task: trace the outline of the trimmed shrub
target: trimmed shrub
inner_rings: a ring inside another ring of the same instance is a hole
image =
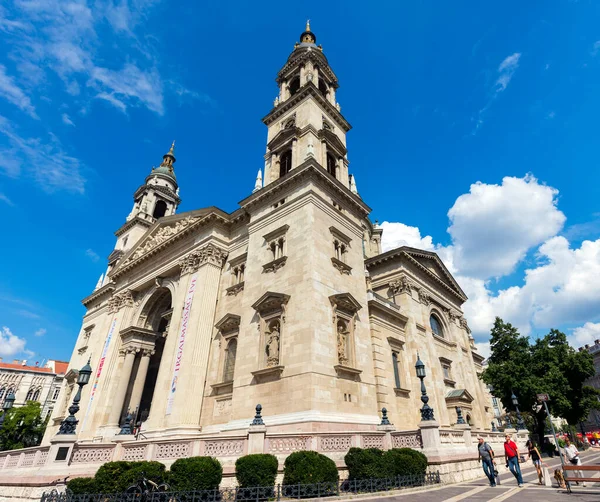
[[[99,492],[96,486],[96,481],[92,478],[81,477],[72,479],[67,482],[67,489],[71,491],[74,495],[87,494],[94,494]]]
[[[420,452],[407,448],[401,448],[399,449],[392,449],[385,452],[383,457],[386,468],[386,477],[417,475],[424,475],[428,464],[426,456]]]
[[[349,450],[344,459],[349,473],[348,480],[379,479],[389,477],[384,460],[384,453],[381,449],[375,448],[371,448],[363,449],[354,447]]]
[[[113,462],[108,462],[102,465],[95,474],[94,479],[99,493],[114,493],[125,490],[127,486],[119,491],[118,478],[131,468],[131,462],[123,461],[115,461]]]
[[[335,462],[326,456],[313,451],[299,451],[291,454],[286,458],[284,466],[284,472],[283,485],[309,484],[324,483],[337,483],[339,479],[339,474]]]
[[[184,491],[193,490],[206,490],[217,489],[221,483],[223,470],[220,463],[217,459],[210,457],[200,457],[182,458],[178,459],[172,464],[168,480],[172,490],[180,490]]]
[[[123,492],[130,486],[138,482],[144,473],[147,478],[157,483],[163,483],[166,477],[165,465],[161,463],[153,461],[138,461],[134,462],[120,461],[104,463],[96,473],[94,479],[98,493],[118,493]]]
[[[129,487],[141,480],[143,475],[148,479],[158,484],[165,482],[167,474],[165,465],[159,462],[153,461],[134,461],[129,462],[130,468],[121,474],[117,482],[118,486],[118,491],[124,491]]]
[[[236,478],[241,488],[254,487],[273,487],[276,479],[278,467],[278,460],[274,455],[268,454],[251,454],[238,458],[235,464],[236,470]]]

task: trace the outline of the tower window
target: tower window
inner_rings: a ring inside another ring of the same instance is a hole
[[[158,201],[157,201],[154,208],[153,217],[157,219],[163,217],[165,214],[167,209],[167,205],[165,201],[161,200],[160,200]]]
[[[328,173],[334,177],[336,177],[336,164],[335,159],[332,154],[328,153],[326,158],[327,168]]]
[[[323,79],[319,79],[318,87],[321,93],[326,97],[328,93],[328,89],[327,85],[324,81]]]
[[[430,324],[433,334],[443,338],[444,334],[441,322],[438,319],[435,315],[431,315],[430,318]]]
[[[237,338],[232,338],[229,342],[227,346],[225,357],[224,367],[223,372],[223,381],[226,382],[232,381],[234,377],[235,362],[237,349]]]
[[[291,170],[292,166],[292,153],[291,149],[281,154],[280,161],[280,177],[285,176]]]
[[[297,75],[297,77],[293,78],[290,83],[289,86],[290,95],[292,96],[299,90],[300,86],[300,79]]]

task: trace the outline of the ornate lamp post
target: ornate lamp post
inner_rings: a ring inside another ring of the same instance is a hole
[[[88,384],[92,371],[89,359],[88,362],[84,367],[80,369],[77,380],[77,384],[79,387],[72,404],[69,408],[69,416],[61,422],[58,434],[75,434],[78,421],[74,415],[80,410],[79,404],[81,397],[82,387]]]
[[[3,412],[1,416],[0,414],[0,429],[2,428],[7,413],[13,406],[15,400],[15,396],[13,391],[11,390],[6,396],[3,405]]]
[[[417,361],[415,366],[416,370],[416,376],[420,379],[421,383],[421,394],[422,392],[421,401],[424,403],[420,411],[421,415],[421,419],[424,421],[429,421],[434,420],[434,410],[428,404],[429,398],[427,395],[425,386],[423,381],[426,375],[424,363],[420,359],[419,355],[417,353]]]
[[[520,430],[526,429],[526,427],[519,410],[518,403],[519,405],[518,400],[513,390],[511,397],[512,402],[516,409],[516,411],[518,422],[517,420],[517,425]]]

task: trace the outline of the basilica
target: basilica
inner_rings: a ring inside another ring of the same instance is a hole
[[[77,371],[89,361],[93,374],[83,389],[76,436],[78,444],[107,444],[138,431],[146,442],[210,437],[212,441],[246,433],[260,403],[267,434],[308,439],[326,433],[348,438],[378,430],[383,408],[396,431],[415,431],[419,428],[422,388],[414,369],[418,358],[424,363],[426,375],[423,381],[435,419],[443,430],[463,423],[481,431],[490,429],[493,413],[490,395],[478,377],[483,367],[461,307],[468,298],[436,254],[405,246],[382,253],[382,229],[368,218],[371,209],[359,194],[348,164],[346,136],[351,127],[336,99],[338,80],[309,24],[277,76],[279,93],[263,122],[267,128],[266,153],[253,191],[247,194],[232,214],[212,206],[181,213],[174,143],[133,194],[133,207],[116,233],[117,241],[95,290],[83,300],[86,312],[43,444],[50,444],[77,391]],[[350,439],[335,443],[340,452],[354,443]],[[316,446],[327,451],[328,442]]]

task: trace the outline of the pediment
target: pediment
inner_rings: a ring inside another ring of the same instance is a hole
[[[473,396],[465,389],[456,389],[449,391],[445,398],[447,403],[463,402],[469,404],[474,401]]]
[[[271,311],[282,310],[285,306],[289,300],[290,296],[285,294],[273,292],[267,292],[261,296],[252,306],[255,310],[262,314],[263,313]]]
[[[117,275],[126,269],[128,269],[136,263],[145,259],[151,256],[190,233],[192,229],[211,216],[218,218],[225,222],[229,221],[228,214],[214,207],[211,207],[170,216],[158,220],[150,227],[146,233],[134,246],[131,250],[124,255],[116,269],[111,275]]]
[[[238,315],[228,313],[219,321],[214,326],[222,333],[229,333],[238,330],[240,325],[241,317]]]
[[[341,310],[353,314],[357,312],[362,308],[359,302],[349,293],[342,293],[340,294],[331,295],[329,298],[332,305],[336,310]]]

